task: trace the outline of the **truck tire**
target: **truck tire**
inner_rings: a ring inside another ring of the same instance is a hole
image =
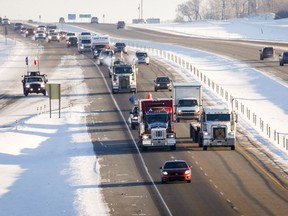
[[[229,148],[231,148],[231,150],[235,150],[235,145],[233,145]]]
[[[28,96],[29,92],[27,91],[25,91],[24,94],[26,96]]]
[[[135,124],[131,124],[131,129],[134,130],[136,129],[136,125]]]
[[[199,139],[198,137],[198,141],[199,147],[202,147],[203,145],[203,138],[201,134]],[[203,149],[204,150],[207,150],[207,148],[207,146],[204,146]],[[205,148],[206,148],[206,149],[204,149]]]
[[[203,150],[206,151],[207,151],[207,146],[203,146]]]
[[[176,122],[180,123],[178,122],[180,122],[180,118],[176,118]]]
[[[170,147],[170,150],[175,151],[176,149],[176,143],[175,145]]]

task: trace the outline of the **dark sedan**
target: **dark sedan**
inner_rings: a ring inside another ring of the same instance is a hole
[[[161,173],[161,182],[164,183],[171,181],[186,181],[189,183],[191,182],[192,176],[192,172],[191,170],[192,166],[190,166],[183,160],[168,160],[170,161],[166,161],[162,167],[160,167]]]
[[[160,89],[166,89],[170,91],[172,91],[172,86],[170,78],[166,76],[158,76],[154,81],[154,90],[155,92],[159,90]]]
[[[288,64],[288,52],[286,51],[287,52],[282,52],[279,56],[279,62],[280,66],[284,66],[284,64]]]

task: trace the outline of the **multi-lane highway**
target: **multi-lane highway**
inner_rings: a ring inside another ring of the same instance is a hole
[[[175,123],[178,142],[177,150],[173,151],[157,149],[145,152],[138,151],[137,142],[137,130],[130,131],[126,123],[132,105],[128,101],[130,93],[111,94],[109,73],[106,65],[98,66],[90,53],[79,54],[75,48],[66,48],[64,42],[48,44],[44,42],[41,46],[41,69],[53,80],[62,81],[65,85],[65,93],[64,97],[73,99],[75,97],[87,97],[91,103],[84,105],[87,112],[87,125],[94,147],[95,154],[101,166],[101,188],[112,215],[287,215],[288,208],[287,173],[282,173],[273,165],[260,161],[251,154],[250,149],[258,146],[246,139],[244,130],[239,132],[236,152],[225,148],[204,151],[189,139],[187,122]],[[284,67],[275,67],[276,62],[259,62],[259,44],[230,41],[220,41],[185,38],[145,30],[135,29],[117,30],[114,25],[87,25],[83,24],[80,26],[90,30],[106,33],[114,37],[140,39],[169,43],[180,43],[185,46],[200,48],[236,58],[245,61],[270,73],[276,73],[287,81]],[[136,98],[145,98],[147,93],[153,91],[153,80],[157,75],[166,74],[176,81],[183,81],[170,66],[152,59],[149,65],[139,65],[139,72],[137,76],[138,88]],[[84,73],[84,81],[88,88],[87,95],[70,95],[68,90],[74,87],[69,84],[69,80],[61,80],[61,75],[57,69],[63,56],[76,58]],[[193,166],[192,170],[193,176],[191,183],[177,182],[162,185],[160,179],[160,168],[164,161],[172,159],[183,159]],[[0,112],[2,113],[42,100],[41,97],[21,97],[21,89],[16,96],[12,96],[12,86],[2,96],[6,102],[5,107]],[[38,47],[37,43],[13,33],[13,38],[22,41],[29,48]],[[152,92],[154,97],[171,97],[171,93],[166,91]],[[21,87],[20,80],[15,79],[15,86]],[[19,68],[14,68],[15,77],[19,75]]]

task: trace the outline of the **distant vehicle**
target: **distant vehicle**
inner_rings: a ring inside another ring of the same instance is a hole
[[[121,42],[116,42],[114,46],[114,51],[115,53],[123,51],[121,52],[123,52],[127,54],[127,48],[125,43]]]
[[[27,28],[25,32],[25,37],[34,36],[36,32],[34,28]]]
[[[25,33],[27,29],[26,27],[21,27],[20,32],[21,34],[25,34]]]
[[[137,58],[137,62],[138,64],[143,63],[149,65],[150,61],[150,59],[147,53],[148,52],[140,51],[136,51],[136,53],[135,53]]]
[[[82,32],[82,33],[78,35],[78,51],[79,53],[86,52],[91,52],[92,45],[91,34],[90,32]]]
[[[52,32],[56,32],[57,30],[57,26],[55,25],[47,25],[46,30],[48,34]]]
[[[170,91],[172,91],[172,86],[170,78],[166,76],[157,76],[155,80],[154,81],[154,91],[156,92],[160,89],[166,89]]]
[[[37,30],[41,31],[45,31],[46,33],[46,26],[44,25],[38,25]]]
[[[10,20],[7,18],[2,18],[2,25],[10,25]]]
[[[63,31],[60,31],[59,33],[61,41],[62,40],[66,39],[67,32]]]
[[[266,58],[274,58],[275,56],[275,51],[273,47],[265,47],[259,50],[260,52],[260,60],[264,60]]]
[[[14,24],[14,30],[16,31],[20,31],[23,26],[23,24],[18,22]]]
[[[69,38],[70,37],[76,37],[76,34],[73,32],[67,32],[66,35],[66,42]]]
[[[161,181],[162,183],[166,183],[170,181],[186,181],[189,183],[191,182],[192,176],[192,170],[191,172],[192,166],[189,166],[186,161],[182,160],[169,160],[171,161],[166,161],[163,166],[160,167],[161,173]]]
[[[77,47],[78,43],[78,38],[75,36],[70,36],[66,42],[67,44],[67,48],[72,47]]]
[[[284,66],[284,64],[288,64],[288,52],[286,51],[284,52],[282,52],[279,56],[279,62],[280,66]]]
[[[48,43],[52,42],[50,41],[55,41],[60,42],[60,35],[56,32],[52,32],[52,33],[48,35]]]
[[[60,17],[59,19],[59,23],[65,23],[65,21],[64,17]]]
[[[94,24],[98,24],[98,18],[96,17],[92,17],[91,20],[91,24],[96,23]]]
[[[45,97],[46,95],[46,89],[45,85],[48,81],[48,79],[46,79],[46,75],[45,74],[41,75],[39,71],[34,71],[36,72],[28,72],[27,75],[21,76],[23,77],[22,81],[23,87],[23,94],[26,96],[31,93],[38,93],[36,94],[42,93]]]
[[[99,64],[102,65],[105,63],[108,63],[108,60],[110,65],[111,61],[111,60],[114,55],[113,51],[111,50],[102,50],[99,55]]]
[[[117,29],[122,29],[123,28],[124,30],[125,26],[125,22],[123,21],[118,21],[117,24]]]
[[[37,30],[35,34],[35,40],[44,39],[46,39],[46,32],[42,30]]]
[[[92,35],[91,32],[82,32],[81,31],[80,36],[91,36]]]
[[[139,125],[138,118],[138,105],[134,105],[131,111],[130,110],[130,115],[128,121],[130,126],[132,130],[137,129],[135,128]]]

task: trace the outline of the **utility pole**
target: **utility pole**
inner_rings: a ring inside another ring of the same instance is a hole
[[[141,0],[141,22],[143,22],[143,0]]]

